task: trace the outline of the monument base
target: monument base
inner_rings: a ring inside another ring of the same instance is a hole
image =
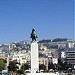
[[[32,68],[31,71],[31,73],[38,73],[40,71],[36,68]]]
[[[58,75],[60,74],[50,73],[31,73],[33,74],[29,73],[25,75]]]

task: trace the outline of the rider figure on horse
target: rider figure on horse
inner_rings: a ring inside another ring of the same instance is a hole
[[[29,38],[32,38],[32,42],[36,41],[37,36],[34,28],[32,30],[31,37]]]

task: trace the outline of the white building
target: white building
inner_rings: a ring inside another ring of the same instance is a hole
[[[53,65],[54,64],[58,64],[58,58],[52,58]]]
[[[66,51],[66,56],[67,62],[73,65],[75,65],[75,48],[71,48],[71,49]]]
[[[61,58],[66,58],[66,52],[62,51],[61,52]]]
[[[74,42],[70,41],[72,42],[68,42],[67,44],[68,48],[73,48],[74,46]]]
[[[52,52],[50,51],[48,51],[46,55],[48,58],[52,58]]]
[[[14,52],[12,59],[13,60],[15,60],[22,65],[23,64],[29,62],[30,62],[30,53],[28,52],[29,53],[20,51],[18,52]]]

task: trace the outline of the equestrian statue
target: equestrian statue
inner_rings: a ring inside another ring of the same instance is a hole
[[[32,30],[31,37],[29,38],[32,38],[32,42],[35,42],[36,40],[36,38],[38,38],[36,34],[36,32],[34,28]]]

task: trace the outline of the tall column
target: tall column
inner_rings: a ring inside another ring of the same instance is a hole
[[[31,73],[35,73],[39,71],[39,63],[38,50],[38,43],[35,41],[36,42],[32,42],[31,45]]]

